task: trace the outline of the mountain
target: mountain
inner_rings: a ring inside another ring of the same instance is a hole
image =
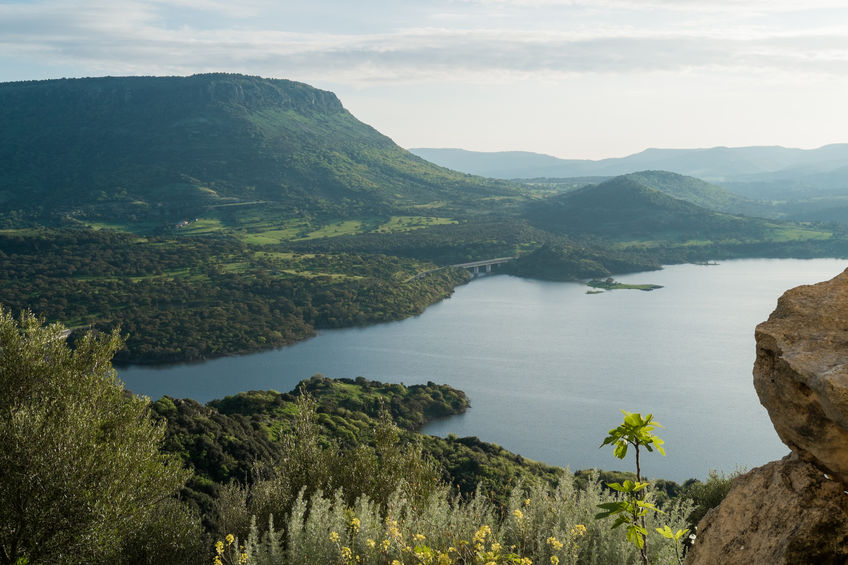
[[[730,148],[722,147],[699,149],[662,149],[652,148],[626,157],[597,160],[580,160],[560,159],[547,155],[524,152],[474,152],[457,149],[437,149],[415,148],[410,151],[434,163],[467,173],[498,178],[534,178],[543,177],[562,178],[592,176],[615,176],[646,169],[670,171],[711,181],[730,188],[726,183],[751,183],[768,180],[776,191],[789,180],[831,174],[830,183],[837,182],[844,189],[848,184],[848,144],[833,144],[810,150],[771,146]],[[748,197],[770,199],[767,193],[761,192],[745,193]]]
[[[470,174],[503,179],[549,177],[568,177],[583,176],[583,172],[574,172],[583,169],[588,170],[586,162],[579,160],[565,160],[543,154],[519,151],[495,152],[474,152],[461,149],[421,148],[411,148],[410,152],[438,165]]]
[[[502,182],[474,178],[438,167],[398,147],[392,140],[354,118],[333,94],[297,82],[228,74],[210,74],[185,77],[115,77],[0,83],[0,201],[0,222],[10,228],[22,222],[48,223],[95,218],[110,222],[151,223],[173,222],[214,208],[260,202],[285,216],[307,213],[344,217],[428,206],[437,209],[457,204],[482,203],[487,197],[514,195],[514,189]]]
[[[712,211],[684,200],[673,197],[649,185],[650,179],[666,177],[649,173],[642,177],[638,174],[621,176],[531,205],[527,213],[532,223],[538,227],[556,232],[572,234],[589,234],[616,240],[633,240],[638,239],[682,242],[688,240],[709,240],[727,238],[759,238],[766,234],[765,220],[746,218]]]

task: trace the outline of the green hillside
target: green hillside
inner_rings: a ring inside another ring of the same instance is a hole
[[[672,192],[718,207],[732,201],[723,190],[715,190],[696,179],[668,173],[640,173],[616,177],[601,183],[537,201],[527,206],[526,215],[531,224],[542,230],[580,238],[592,237],[627,253],[628,262],[637,263],[639,258],[666,263],[737,257],[840,257],[848,253],[848,243],[838,230],[821,224],[795,223],[716,212],[668,194]],[[578,265],[584,273],[596,269],[595,265],[573,257],[572,250],[543,247],[518,262],[524,264],[520,273],[524,275],[558,279],[557,274],[547,272],[552,264]],[[613,273],[625,270],[616,268],[613,254],[608,251],[602,265]]]
[[[715,185],[694,177],[681,175],[666,171],[640,171],[623,176],[650,188],[656,189],[674,198],[680,199],[713,211],[731,214],[770,218],[778,217],[778,213],[771,204],[747,199],[719,186]]]
[[[762,222],[714,212],[686,201],[672,197],[639,181],[638,177],[622,176],[557,197],[551,198],[542,205],[534,206],[530,213],[533,221],[543,228],[561,232],[589,234],[620,240],[645,239],[711,239],[717,236],[741,235],[759,237],[764,234]]]
[[[334,94],[296,82],[226,74],[211,74],[186,77],[141,77],[70,79],[0,84],[0,178],[0,225],[12,226],[96,221],[152,229],[206,216],[228,225],[239,225],[246,207],[279,219],[320,214],[343,218],[424,209],[431,213],[473,205],[484,208],[489,197],[516,195],[509,185],[449,171],[418,158],[349,114]]]

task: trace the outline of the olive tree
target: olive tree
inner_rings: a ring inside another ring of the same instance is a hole
[[[78,340],[73,349],[66,342],[67,330],[60,324],[45,325],[31,313],[23,312],[18,319],[0,305],[0,563],[114,563],[124,560],[118,553],[132,536],[154,522],[158,511],[173,505],[172,495],[185,483],[189,474],[175,461],[158,451],[165,429],[148,418],[148,402],[123,390],[110,363],[113,355],[123,344],[118,333],[87,335]]]

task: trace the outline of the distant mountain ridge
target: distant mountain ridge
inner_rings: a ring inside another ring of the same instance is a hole
[[[455,149],[414,148],[411,152],[439,165],[471,174],[507,179],[551,177],[560,178],[595,176],[616,176],[642,170],[663,170],[696,177],[719,184],[750,198],[768,199],[785,196],[793,191],[812,190],[823,183],[830,188],[848,188],[848,144],[833,144],[810,150],[787,148],[778,146],[718,147],[699,149],[662,149],[652,148],[626,157],[597,160],[562,159],[542,154],[516,151],[504,152],[477,152]]]

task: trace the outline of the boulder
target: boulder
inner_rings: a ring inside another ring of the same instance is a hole
[[[797,454],[790,454],[782,460],[766,464],[735,479],[731,490],[720,506],[709,511],[699,525],[698,536],[688,555],[686,565],[799,565],[824,564],[843,565],[848,562],[848,497],[841,482],[828,477],[815,465],[803,460]]]
[[[780,438],[791,450],[790,456],[755,469],[735,479],[730,492],[718,507],[708,512],[699,525],[698,537],[687,558],[686,565],[773,565],[848,564],[848,274],[847,270],[830,281],[792,289],[783,294],[770,318],[756,327],[756,359],[754,367],[754,386]]]
[[[767,321],[756,327],[757,356],[754,368],[754,385],[761,402],[766,409],[781,440],[803,459],[812,462],[848,484],[848,270],[829,281],[813,285],[797,287],[786,292],[779,300],[776,308]]]

